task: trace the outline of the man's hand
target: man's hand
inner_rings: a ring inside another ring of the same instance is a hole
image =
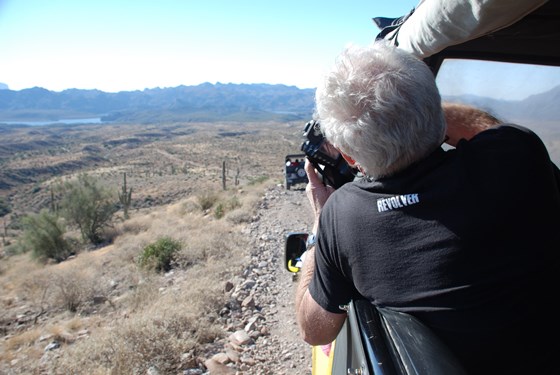
[[[313,165],[307,158],[305,164],[305,169],[309,181],[306,187],[306,193],[315,216],[315,220],[313,228],[313,233],[317,233],[318,222],[321,211],[325,203],[329,197],[335,190],[333,187],[324,185]]]

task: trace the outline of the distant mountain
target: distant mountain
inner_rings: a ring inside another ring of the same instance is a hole
[[[495,116],[505,122],[511,122],[528,127],[538,134],[547,146],[552,160],[556,165],[560,166],[560,105],[560,85],[546,92],[530,96],[524,100],[516,101],[512,101],[498,100],[474,96],[445,96],[444,100],[474,105],[474,106],[488,111]]]
[[[4,83],[2,83],[0,81],[0,90],[5,90],[9,89],[8,85]]]
[[[216,84],[205,83],[195,86],[180,86],[173,88],[158,88],[139,91],[126,91],[115,93],[108,93],[97,90],[86,90],[72,89],[56,92],[37,87],[18,91],[6,90],[0,91],[0,121],[49,121],[63,119],[101,117],[104,121],[127,122],[193,121],[212,121],[301,120],[310,118],[314,104],[314,89],[300,89],[294,86],[261,84]]]
[[[555,129],[560,129],[560,107],[558,104],[560,101],[560,86],[557,86],[546,92],[540,94],[532,95],[523,100],[498,100],[471,95],[455,96],[445,96],[443,99],[445,100],[470,104],[482,109],[489,110],[493,115],[506,122],[517,122],[523,125],[527,123],[543,126],[547,124]]]
[[[195,86],[180,86],[172,88],[158,88],[139,91],[124,91],[116,93],[108,93],[97,90],[86,90],[72,89],[56,92],[37,87],[16,91],[5,89],[0,91],[0,122],[54,121],[62,119],[91,118],[101,118],[105,121],[148,123],[183,121],[211,122],[216,121],[296,121],[309,119],[313,114],[315,89],[300,89],[294,86],[262,84],[216,84],[205,83]],[[557,128],[557,123],[560,118],[560,85],[548,92],[532,96],[522,101],[512,101],[498,100],[474,96],[448,97],[443,99],[471,104],[485,109],[492,108],[492,113],[503,120],[525,124],[525,120],[539,123],[541,127]]]

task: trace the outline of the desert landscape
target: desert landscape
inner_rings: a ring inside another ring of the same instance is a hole
[[[283,240],[290,231],[310,231],[311,216],[302,185],[284,189],[284,155],[300,152],[304,122],[251,121],[243,122],[183,122],[27,126],[0,125],[0,222],[2,226],[0,249],[0,337],[0,374],[172,374],[191,375],[214,374],[311,374],[311,349],[299,338],[293,314],[294,278],[283,267]],[[80,181],[85,175],[107,193],[112,206],[110,218],[95,244],[81,236],[80,228],[57,212],[64,201],[64,184]],[[36,259],[25,234],[29,229],[28,217],[38,217],[46,211],[64,227],[63,238],[68,248],[59,259]],[[171,245],[173,253],[162,267],[146,267],[145,255],[162,244]],[[557,134],[544,128],[543,135],[554,161],[558,158]],[[119,196],[124,194],[130,197],[126,206]]]
[[[0,285],[2,292],[0,372],[9,374],[179,374],[228,373],[264,374],[305,373],[310,367],[310,353],[297,336],[292,315],[292,276],[282,269],[281,254],[284,236],[288,230],[306,230],[309,224],[303,188],[286,191],[283,187],[283,161],[286,154],[299,152],[303,123],[254,122],[242,123],[176,123],[163,124],[112,124],[29,126],[4,125],[0,129],[0,196],[2,208],[2,241],[0,249]],[[72,245],[72,254],[61,262],[35,260],[21,243],[23,218],[54,207],[61,198],[56,187],[85,173],[114,195],[116,210],[103,233],[103,240],[96,244],[82,240],[77,229],[68,222],[65,235]],[[141,267],[139,261],[142,252],[164,237],[179,245],[167,270]],[[131,200],[127,218],[117,196],[124,189],[124,176]],[[288,327],[278,328],[279,320]]]

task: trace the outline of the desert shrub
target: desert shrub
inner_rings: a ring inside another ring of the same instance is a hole
[[[247,245],[243,242],[243,237],[231,231],[231,226],[228,222],[216,221],[217,225],[213,225],[211,230],[202,230],[196,232],[196,238],[193,238],[186,243],[181,251],[177,253],[174,259],[173,264],[182,269],[190,269],[196,266],[204,267],[211,263],[224,261],[228,264],[234,264],[239,256],[239,252]]]
[[[21,237],[21,241],[24,248],[31,251],[33,257],[38,260],[44,262],[50,259],[60,262],[68,257],[71,252],[71,247],[67,240],[64,238],[65,228],[59,217],[43,209],[37,214],[30,214],[22,219],[22,223],[24,230]]]
[[[231,211],[241,206],[241,202],[239,200],[236,196],[232,196],[234,197],[230,197],[227,201],[219,202],[216,206],[214,210],[214,217],[218,219],[222,218],[226,213]]]
[[[121,229],[122,233],[129,233],[134,234],[136,235],[146,231],[149,227],[149,223],[144,221],[144,222],[140,220],[128,220],[122,224]]]
[[[241,203],[237,196],[233,196],[226,202],[228,211],[230,211],[236,208],[241,207],[242,204]]]
[[[230,222],[234,224],[250,223],[253,220],[254,214],[246,210],[235,210],[227,214],[226,219]]]
[[[76,312],[85,302],[89,301],[93,298],[94,290],[94,286],[96,282],[90,274],[76,270],[65,270],[64,272],[60,272],[52,276],[53,280],[51,282],[54,288],[54,300],[56,304],[71,312]]]
[[[11,210],[9,203],[2,197],[0,197],[0,217],[4,216],[12,211]]]
[[[96,244],[103,242],[102,230],[111,225],[111,220],[112,216],[118,209],[115,198],[110,191],[100,186],[97,180],[84,174],[76,180],[67,182],[62,185],[63,197],[61,202],[62,214],[71,222],[79,228],[83,240]]]
[[[4,254],[7,256],[12,256],[24,253],[28,251],[28,249],[21,239],[20,240],[10,244],[4,247]]]
[[[196,202],[191,199],[187,199],[181,203],[180,209],[181,209],[183,215],[187,213],[192,213],[200,211],[200,207],[199,206]]]
[[[10,221],[7,227],[7,229],[9,229],[14,231],[18,231],[23,229],[22,225],[21,220],[24,216],[21,215],[16,212],[12,212],[10,216]]]
[[[25,279],[19,284],[19,294],[22,299],[26,301],[29,307],[34,311],[37,316],[49,311],[53,307],[52,278],[45,267],[39,270],[34,270],[26,268],[20,268],[17,272],[25,275]]]
[[[118,375],[141,374],[174,374],[181,373],[178,369],[184,366],[183,358],[185,354],[194,351],[197,345],[195,321],[187,314],[180,315],[176,314],[169,316],[165,314],[153,316],[135,316],[120,322],[110,330],[98,333],[87,340],[82,340],[66,348],[62,354],[51,365],[55,374],[111,374]],[[180,324],[180,329],[170,323]]]
[[[204,192],[204,193],[197,195],[197,199],[198,203],[203,211],[207,210],[214,206],[215,205],[219,198],[218,194],[217,194],[213,192]]]
[[[225,212],[225,207],[224,203],[220,202],[222,203],[217,204],[214,210],[214,217],[218,219],[222,218],[224,216]]]
[[[268,180],[269,176],[265,175],[262,175],[251,179],[248,183],[248,185],[257,185],[262,183]]]
[[[123,297],[125,305],[129,307],[131,312],[138,312],[140,313],[148,307],[154,304],[154,302],[158,300],[160,294],[158,280],[153,275],[149,274],[142,278],[142,282],[131,283],[132,288],[130,293]]]
[[[236,224],[247,223],[252,222],[257,212],[259,206],[261,202],[261,195],[260,190],[252,189],[245,193],[247,194],[243,198],[243,202],[239,206],[232,209],[232,211],[226,214],[226,220],[231,223]]]
[[[180,242],[173,239],[170,237],[167,236],[160,238],[155,242],[148,245],[143,249],[139,259],[139,263],[142,268],[152,269],[158,272],[164,272],[169,271],[176,252],[180,250],[182,246]]]
[[[223,266],[213,262],[210,268],[200,268],[191,272],[188,279],[181,281],[178,288],[163,294],[158,292],[157,280],[151,279],[140,286],[151,290],[139,307],[123,318],[116,317],[109,329],[94,331],[87,340],[78,340],[72,345],[67,346],[57,359],[52,361],[52,374],[109,374],[120,375],[157,373],[162,374],[179,374],[185,366],[196,367],[198,354],[204,353],[204,345],[216,342],[224,333],[221,320],[217,318],[217,314],[226,302],[221,283],[215,283],[217,275],[222,274]]]

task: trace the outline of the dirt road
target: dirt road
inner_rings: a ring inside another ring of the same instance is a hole
[[[283,263],[284,240],[287,233],[296,231],[309,232],[312,224],[312,214],[303,186],[286,190],[281,186],[276,186],[267,190],[262,200],[258,213],[258,219],[248,227],[248,233],[253,240],[254,246],[251,261],[260,271],[261,278],[256,282],[261,284],[255,297],[257,304],[262,307],[261,312],[265,318],[269,335],[262,340],[257,340],[254,352],[256,363],[247,373],[254,374],[288,375],[311,374],[311,347],[300,339],[296,324],[294,310],[294,289],[296,284],[291,273],[285,269]]]

